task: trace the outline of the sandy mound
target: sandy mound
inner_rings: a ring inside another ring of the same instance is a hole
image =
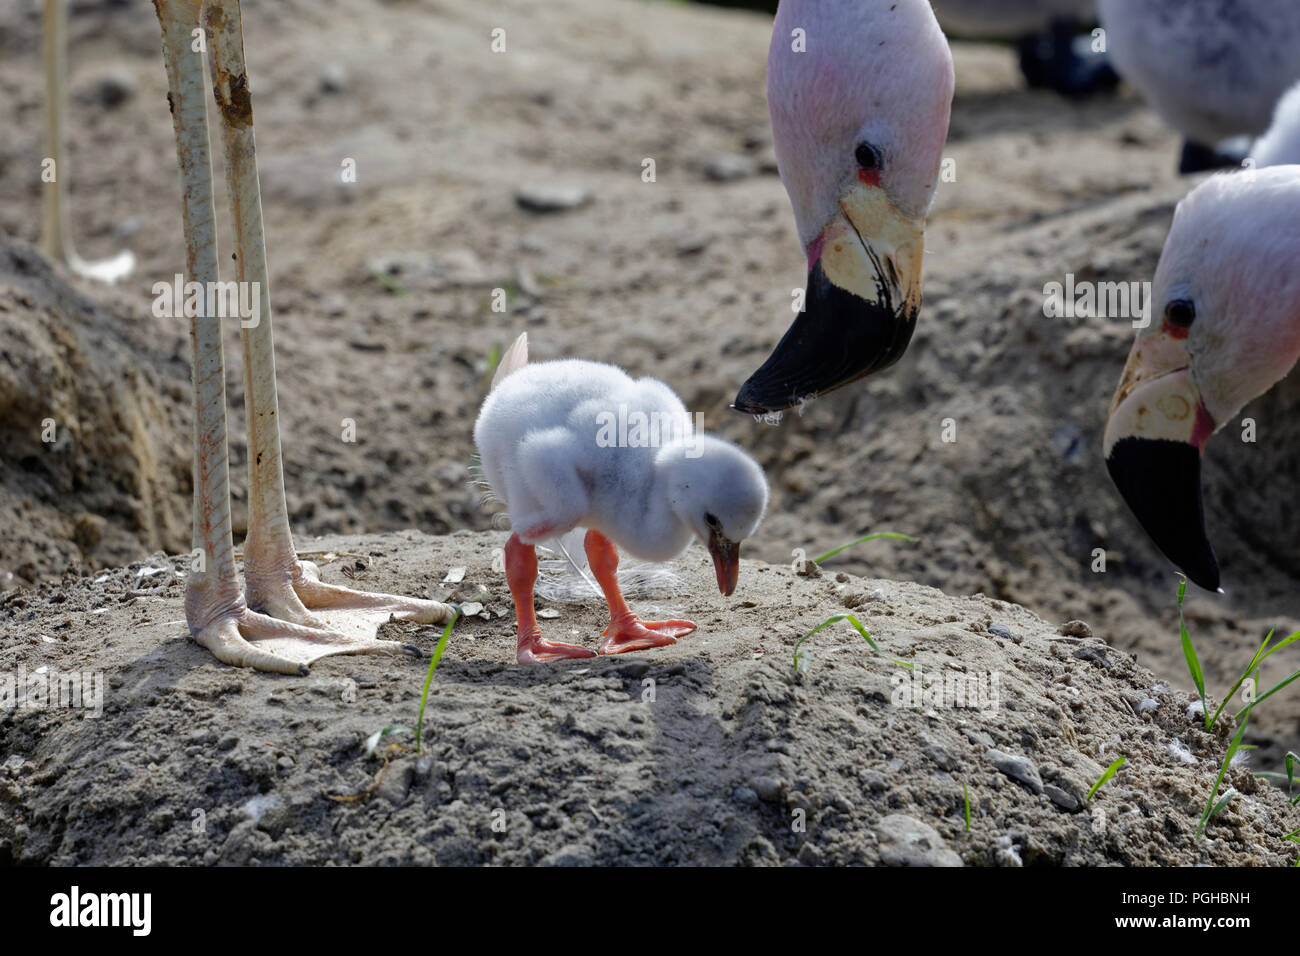
[[[184,635],[179,581],[158,596],[131,597],[138,568],[27,593],[0,606],[5,669],[91,672],[103,676],[103,713],[97,719],[66,709],[16,710],[0,723],[7,758],[0,782],[0,860],[34,863],[685,863],[950,865],[1288,863],[1286,801],[1242,767],[1228,777],[1239,794],[1198,843],[1192,836],[1226,745],[1225,731],[1211,739],[1187,713],[1189,700],[1076,624],[1059,629],[1010,604],[980,596],[956,599],[924,586],[833,575],[801,577],[787,567],[746,562],[735,598],[718,597],[705,553],[693,550],[676,566],[685,581],[674,597],[636,601],[647,615],[689,612],[701,630],[662,652],[525,670],[512,665],[513,623],[501,575],[490,570],[501,533],[430,537],[409,533],[316,541],[304,546],[357,554],[326,566],[326,578],[462,599],[477,597],[486,612],[459,625],[436,677],[425,717],[425,754],[402,751],[366,757],[364,740],[385,726],[413,726],[426,664],[409,656],[328,659],[305,678],[270,677],[220,666]],[[794,643],[827,615],[852,608],[887,654],[914,665],[912,672],[871,651],[846,623],[814,635],[802,674],[792,665]],[[555,606],[543,623],[553,634],[593,643],[604,621],[600,603]],[[387,636],[430,648],[439,634],[434,628],[394,624]],[[1085,792],[1120,753],[1129,763],[1088,804]],[[468,567],[455,591],[437,583],[453,565]]]
[[[0,460],[6,464],[0,471],[0,590],[34,580],[52,570],[126,562],[148,550],[181,551],[189,539],[191,475],[187,341],[158,321],[101,305],[69,285],[30,247],[0,240]]]

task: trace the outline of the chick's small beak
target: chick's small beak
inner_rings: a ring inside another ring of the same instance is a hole
[[[713,529],[710,533],[708,548],[713,560],[719,590],[725,596],[730,596],[734,591],[738,580],[740,543],[729,540],[718,531]]]
[[[1218,562],[1206,531],[1200,478],[1202,449],[1216,427],[1204,404],[1189,367],[1169,368],[1165,357],[1151,349],[1161,347],[1159,342],[1150,344],[1144,357],[1141,339],[1133,351],[1112,404],[1105,431],[1104,448],[1108,472],[1127,505],[1160,550],[1196,584],[1208,590],[1218,590],[1220,578]]]
[[[787,409],[808,398],[832,391],[891,365],[901,357],[911,339],[921,301],[921,276],[924,245],[924,222],[901,214],[880,186],[857,181],[840,199],[840,209],[808,249],[810,269],[804,307],[768,359],[743,385],[733,405],[739,411],[759,414]]]

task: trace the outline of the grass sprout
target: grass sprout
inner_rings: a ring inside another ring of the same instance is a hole
[[[873,540],[884,539],[902,540],[912,542],[919,539],[900,533],[882,532],[867,535],[828,552],[814,559],[814,563],[819,564],[853,547]]]
[[[1213,789],[1196,831],[1196,840],[1200,839],[1208,822],[1228,803],[1237,791],[1230,789],[1215,803],[1225,775],[1239,748],[1249,723],[1249,706],[1228,749],[1220,769]]]
[[[1180,581],[1177,600],[1179,617],[1180,633],[1183,650],[1190,672],[1202,702],[1202,709],[1209,728],[1209,709],[1205,689],[1205,685],[1203,673],[1195,647],[1190,637],[1185,621],[1183,605],[1187,581],[1184,579]]]
[[[877,653],[887,657],[882,651],[856,616],[850,614],[833,616],[815,627],[798,640],[793,651],[793,665],[796,672],[806,671],[808,664],[807,652],[801,652],[801,646],[816,633],[832,625],[846,620],[850,623],[869,646]],[[904,668],[913,669],[915,665],[891,658],[886,658]]]
[[[1121,767],[1127,762],[1127,755],[1120,755],[1102,774],[1086,795],[1086,800],[1089,802],[1099,789],[1116,774]]]
[[[965,832],[970,833],[971,813],[971,807],[969,795],[966,784],[963,781],[962,787],[963,791],[964,803]]]
[[[416,740],[416,753],[420,754],[422,743],[422,727],[427,698],[433,677],[447,644],[452,630],[460,615],[459,609],[454,607],[452,616],[446,625],[438,643],[433,653],[422,692],[415,734]]]
[[[1180,581],[1178,596],[1180,635],[1186,660],[1203,705],[1206,729],[1211,730],[1232,699],[1247,681],[1253,680],[1257,671],[1271,655],[1300,640],[1300,630],[1276,644],[1271,644],[1275,631],[1270,630],[1243,673],[1232,686],[1217,709],[1211,714],[1205,690],[1204,677],[1194,645],[1187,630],[1183,609],[1183,602],[1186,589],[1186,579]],[[1300,678],[1300,669],[1250,701],[1234,716],[1241,717],[1252,707],[1266,699]]]
[[[1300,828],[1284,836],[1283,839],[1300,844]],[[1300,869],[1300,856],[1298,856],[1294,866]]]

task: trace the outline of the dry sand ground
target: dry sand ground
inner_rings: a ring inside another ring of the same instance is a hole
[[[409,722],[423,665],[409,659],[325,661],[303,682],[225,671],[184,640],[177,584],[164,602],[124,599],[132,569],[96,584],[77,575],[188,547],[188,344],[183,326],[150,317],[151,285],[183,268],[171,133],[154,14],[146,3],[74,2],[70,184],[79,246],[92,258],[127,244],[142,262],[130,283],[110,291],[54,273],[26,246],[38,233],[42,122],[37,3],[27,0],[0,13],[0,233],[0,309],[0,589],[44,584],[0,596],[4,664],[106,670],[108,709],[99,722],[60,712],[16,713],[0,721],[0,758],[21,757],[0,802],[0,851],[22,860],[212,859],[311,860],[877,860],[899,813],[923,821],[968,862],[997,862],[998,838],[1009,837],[1027,862],[1283,861],[1278,835],[1296,827],[1273,793],[1242,796],[1199,845],[1187,837],[1223,746],[1203,738],[1156,682],[1187,688],[1172,603],[1177,581],[1114,496],[1098,455],[1104,411],[1132,336],[1126,320],[1044,319],[1042,285],[1065,277],[1132,282],[1151,277],[1174,204],[1193,184],[1174,175],[1176,140],[1130,93],[1077,105],[1021,89],[1009,50],[960,44],[951,144],[958,180],[942,186],[931,224],[925,314],[901,365],[772,429],[724,409],[785,328],[804,267],[771,154],[762,89],[768,22],[753,14],[615,1],[244,3],[272,272],[290,510],[300,534],[488,529],[465,471],[488,351],[527,328],[537,358],[583,355],[663,378],[715,429],[755,450],[774,481],[772,513],[747,552],[774,567],[746,568],[735,601],[720,604],[691,554],[688,609],[714,609],[700,635],[662,654],[524,674],[509,667],[509,620],[477,621],[453,640],[429,717],[430,765],[401,755],[368,803],[344,807],[326,798],[375,776],[357,744],[380,725]],[[1207,460],[1207,507],[1229,594],[1190,596],[1189,616],[1213,689],[1229,685],[1269,626],[1290,634],[1300,617],[1294,498],[1297,388],[1287,382],[1243,413],[1258,421],[1258,444],[1219,437]],[[795,579],[786,569],[794,547],[814,554],[872,530],[919,534],[921,544],[873,544],[836,560],[851,572],[900,581],[864,619],[895,656],[1005,676],[1004,710],[995,722],[946,708],[929,717],[889,705],[889,665],[850,632],[821,632],[809,674],[794,679],[788,659],[797,636],[844,605],[831,579]],[[370,538],[334,546],[383,556],[364,581],[418,591],[435,587],[449,565],[478,565],[475,583],[501,592],[483,557],[494,537]],[[1091,813],[1068,813],[991,767],[984,738],[960,733],[963,722],[1069,795],[1120,751],[1131,760]],[[1259,769],[1297,746],[1300,697],[1280,695],[1252,722]],[[228,339],[237,535],[243,519],[242,373],[235,330]],[[517,189],[579,183],[592,200],[576,210],[539,216],[518,207]],[[1094,642],[1061,640],[1005,599],[1055,621],[1086,619],[1099,640],[1135,653],[1155,677]],[[591,601],[561,617],[594,635],[599,608]],[[790,827],[790,806],[808,809],[810,850]],[[962,782],[978,807],[969,836],[960,827]],[[746,176],[720,183],[707,170],[721,155]],[[512,821],[505,837],[481,829],[498,804]],[[192,810],[208,810],[208,838],[191,840]],[[644,677],[662,678],[654,706],[638,703]],[[489,311],[496,286],[510,290],[509,316]],[[505,26],[508,53],[489,53],[488,32]],[[1295,647],[1264,678],[1300,668]],[[356,159],[358,183],[338,182],[343,159]],[[1166,749],[1174,736],[1192,748],[1193,764]],[[44,418],[60,428],[53,448],[39,440]],[[657,183],[641,182],[642,158],[656,159]],[[943,419],[957,420],[958,441],[940,441]],[[1107,550],[1106,574],[1089,570],[1096,547]],[[1149,696],[1161,706],[1138,717],[1130,705]],[[339,440],[347,418],[356,420],[357,443]],[[335,692],[350,674],[356,703]],[[1004,620],[1013,641],[986,632]]]
[[[513,620],[500,575],[491,569],[499,534],[469,532],[439,537],[402,532],[381,536],[327,538],[310,546],[365,556],[332,562],[327,577],[382,589],[399,588],[486,605],[456,630],[428,701],[424,755],[408,750],[364,753],[365,739],[383,727],[414,724],[426,665],[412,656],[340,658],[318,663],[307,678],[274,677],[223,667],[185,637],[180,582],[139,598],[139,566],[28,592],[7,601],[5,668],[106,673],[103,714],[95,720],[66,710],[19,712],[3,725],[9,764],[0,780],[0,853],[22,863],[549,863],[1002,865],[1287,864],[1294,855],[1281,837],[1292,811],[1279,791],[1236,767],[1227,781],[1241,792],[1199,843],[1192,838],[1228,732],[1211,739],[1186,717],[1189,700],[1080,627],[1050,627],[1022,608],[984,597],[955,598],[921,585],[827,574],[804,578],[785,566],[745,562],[738,594],[725,601],[711,587],[712,569],[703,553],[677,561],[682,587],[637,603],[648,613],[694,617],[701,630],[660,652],[531,669],[512,665]],[[795,636],[852,607],[886,653],[907,660],[924,692],[889,658],[873,655],[848,626],[814,635],[806,668],[797,674],[792,655]],[[604,622],[598,602],[544,610],[549,633],[593,644]],[[387,624],[388,636],[429,650],[439,628]],[[1088,804],[1086,790],[1119,753],[1129,764]],[[454,563],[468,572],[455,589],[437,584]]]

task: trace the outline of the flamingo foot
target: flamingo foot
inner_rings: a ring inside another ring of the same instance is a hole
[[[313,652],[311,648],[299,648],[291,657],[308,663],[328,654],[363,653],[376,648],[391,651],[401,645],[377,639],[378,627],[393,620],[432,624],[445,623],[455,612],[454,606],[434,601],[390,594],[365,592],[321,581],[318,567],[314,563],[290,558],[288,571],[278,570],[285,566],[278,562],[263,563],[246,554],[247,602],[257,609],[258,616],[305,630],[311,636],[311,645],[321,643],[320,634],[332,635],[325,645],[331,648],[323,653]]]
[[[293,576],[293,589],[305,607],[327,627],[336,627],[335,622],[343,620],[366,620],[372,631],[380,624],[396,620],[430,624],[445,623],[456,610],[454,606],[436,601],[377,592],[365,592],[321,581],[318,567],[312,562],[299,560],[295,564]]]
[[[568,659],[594,657],[596,653],[579,645],[549,641],[543,637],[539,628],[532,628],[521,633],[518,643],[517,662],[521,665],[530,665]]]
[[[66,252],[63,259],[70,270],[83,277],[110,285],[114,285],[125,279],[135,270],[136,258],[130,250],[122,250],[112,257],[98,260],[85,260],[74,252]]]
[[[330,655],[361,653],[390,653],[401,645],[374,638],[287,622],[252,611],[240,600],[235,607],[217,617],[193,633],[194,640],[225,664],[267,672],[306,676],[313,661]]]
[[[611,622],[603,632],[604,638],[599,646],[598,654],[607,655],[642,650],[674,644],[676,640],[696,630],[697,625],[690,621],[683,620],[655,621],[644,622],[629,612]]]

